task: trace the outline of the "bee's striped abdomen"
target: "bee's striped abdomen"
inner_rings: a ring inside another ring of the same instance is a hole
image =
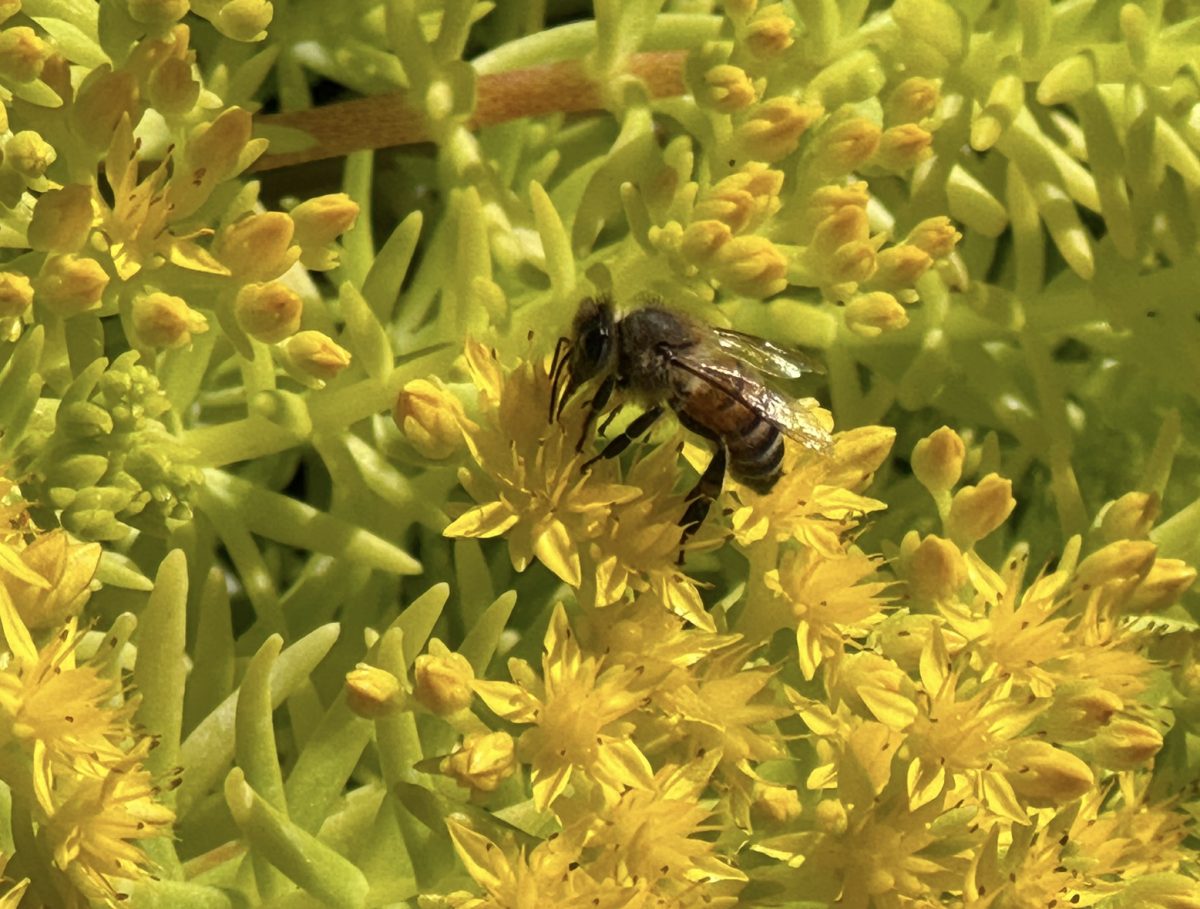
[[[784,445],[780,431],[764,419],[747,409],[747,413],[753,418],[742,432],[725,434],[723,439],[728,449],[730,474],[739,482],[761,494],[769,492],[781,476]]]
[[[722,443],[728,452],[728,472],[738,481],[759,493],[766,493],[774,486],[782,473],[783,439],[778,429],[741,401],[707,383],[690,378],[672,403],[686,426]]]

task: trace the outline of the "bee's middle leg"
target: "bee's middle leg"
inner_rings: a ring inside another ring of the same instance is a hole
[[[583,446],[590,434],[592,425],[598,414],[607,404],[616,385],[616,378],[610,375],[603,380],[592,399],[588,402],[581,433],[575,449],[577,453],[582,452]]]
[[[727,455],[724,443],[718,438],[716,451],[697,483],[684,499],[689,503],[679,523],[682,527],[678,565],[684,562],[684,547],[690,537],[695,534],[703,523],[713,502],[721,491],[726,470]]]
[[[649,431],[652,426],[662,415],[664,411],[663,406],[658,406],[646,411],[640,415],[629,424],[624,431],[610,440],[602,451],[582,465],[582,469],[586,470],[598,460],[615,457],[625,450],[632,441]]]

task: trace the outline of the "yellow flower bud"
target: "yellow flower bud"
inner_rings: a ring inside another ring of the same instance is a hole
[[[781,171],[771,169],[759,162],[751,162],[740,171],[721,180],[706,193],[704,197],[693,209],[692,216],[694,222],[703,219],[715,219],[724,222],[735,234],[752,229],[779,210],[780,206],[779,195],[784,176]]]
[[[439,766],[441,773],[453,779],[462,787],[481,792],[491,792],[515,772],[516,764],[514,741],[507,732],[471,733],[465,738],[461,749],[442,760]]]
[[[1117,717],[1100,729],[1095,737],[1086,743],[1086,748],[1095,762],[1109,770],[1135,770],[1153,758],[1163,747],[1162,734],[1144,722],[1128,717]]]
[[[416,379],[406,384],[399,395],[393,411],[393,419],[407,440],[422,456],[434,460],[446,459],[456,453],[463,444],[462,432],[466,417],[459,399],[434,382],[423,379]]]
[[[104,291],[111,279],[102,266],[95,259],[67,254],[50,257],[44,265],[34,284],[36,301],[60,317],[66,318],[100,307]]]
[[[820,260],[828,260],[841,248],[851,243],[867,241],[869,237],[869,224],[865,209],[852,205],[845,205],[837,209],[817,225],[810,243],[811,252]]]
[[[814,811],[817,829],[833,836],[839,836],[845,833],[848,828],[848,814],[844,805],[841,801],[833,799],[825,799],[818,803]]]
[[[93,71],[84,81],[78,92],[73,109],[74,127],[79,137],[86,143],[94,148],[107,148],[110,144],[116,129],[124,116],[128,115],[132,123],[137,123],[140,113],[139,90],[136,77],[131,71],[112,71],[106,66]]]
[[[957,242],[961,239],[961,235],[954,227],[950,219],[944,216],[936,216],[920,222],[909,234],[906,242],[923,250],[934,258],[944,258],[954,251]]]
[[[762,162],[747,162],[740,171],[721,180],[716,187],[717,192],[726,187],[733,189],[744,189],[757,199],[765,197],[777,197],[781,191],[785,178],[783,171],[772,169]]]
[[[908,585],[913,596],[922,601],[938,602],[952,598],[968,579],[966,563],[959,548],[952,542],[934,535],[924,537],[908,559],[907,572]]]
[[[887,103],[888,118],[894,122],[905,122],[918,121],[932,114],[940,99],[940,80],[916,76],[904,80],[892,91]]]
[[[17,611],[28,628],[34,631],[60,626],[69,619],[79,614],[91,594],[91,584],[100,560],[101,546],[97,543],[83,543],[71,539],[65,530],[59,529],[38,535],[18,556],[26,567],[48,581],[49,587],[37,587],[11,575],[6,575],[5,582]]]
[[[824,113],[824,108],[816,102],[801,103],[790,97],[776,97],[761,103],[751,110],[748,117],[736,128],[734,137],[736,145],[745,152],[745,157],[769,161],[777,161],[792,153],[798,147],[800,139],[814,121]]]
[[[854,332],[864,337],[875,337],[884,332],[903,328],[909,321],[907,312],[892,294],[882,291],[876,291],[854,297],[845,308],[846,325]]]
[[[900,244],[881,250],[877,255],[877,271],[874,279],[877,284],[891,290],[898,290],[912,287],[916,282],[933,264],[933,259],[928,253],[918,247],[908,244]]]
[[[878,147],[871,162],[888,170],[900,172],[909,170],[932,154],[932,134],[915,123],[905,123],[885,130],[880,137]]]
[[[1123,612],[1130,614],[1139,614],[1161,612],[1176,602],[1195,584],[1197,577],[1197,570],[1180,559],[1158,558],[1154,563],[1145,578],[1139,583],[1123,606]]]
[[[1015,791],[1023,800],[1036,807],[1044,807],[1066,804],[1088,792],[1096,782],[1089,767],[1077,757],[1046,742],[1028,738],[1021,738],[1011,743],[1004,751],[1003,758],[1007,768],[1006,776]]]
[[[757,93],[749,76],[739,67],[727,64],[722,64],[710,68],[705,74],[704,79],[708,88],[704,97],[713,108],[722,113],[731,113],[747,108],[757,99]]]
[[[170,349],[184,347],[191,343],[193,335],[208,331],[208,321],[202,314],[190,308],[182,298],[161,292],[151,292],[134,298],[131,315],[134,331],[141,342],[152,347]]]
[[[84,245],[91,231],[94,218],[91,187],[80,184],[71,184],[60,189],[47,191],[38,198],[27,232],[27,238],[31,249],[53,252],[76,252]]]
[[[31,282],[28,276],[14,272],[0,272],[0,318],[22,316],[33,302],[33,290]]]
[[[913,672],[918,669],[921,657],[935,628],[941,624],[941,617],[927,614],[915,614],[900,612],[890,616],[876,628],[875,634],[879,641],[882,652],[906,672]],[[911,535],[915,537],[917,532],[913,531]]]
[[[288,270],[300,256],[300,247],[293,244],[294,224],[289,216],[281,212],[266,212],[247,215],[222,229],[215,239],[213,250],[218,259],[229,268],[234,277],[246,281],[268,281],[278,277]]]
[[[743,190],[732,190],[721,194],[707,197],[695,205],[692,212],[693,223],[703,223],[710,220],[716,220],[726,225],[729,231],[740,232],[749,224],[753,213],[755,200],[751,194]]]
[[[0,0],[0,23],[3,23],[21,11],[22,5],[21,0]]]
[[[353,226],[359,214],[359,206],[346,193],[335,193],[312,198],[295,207],[290,213],[295,226],[295,242],[302,246],[301,261],[305,267],[316,270],[327,270],[334,267],[338,262],[337,252],[329,248],[334,241]]]
[[[865,163],[874,155],[880,143],[881,131],[879,126],[866,118],[856,116],[843,119],[829,125],[817,138],[818,145],[813,158],[814,166],[826,179],[851,172]]]
[[[1011,491],[1011,481],[994,473],[985,476],[976,486],[964,486],[954,495],[946,522],[946,527],[950,537],[962,546],[969,548],[1000,526],[1011,513],[1016,504]]]
[[[754,55],[760,58],[770,58],[778,55],[794,44],[793,31],[796,23],[784,13],[783,4],[773,4],[762,9],[758,14],[746,27],[741,36],[741,44]]]
[[[143,24],[160,27],[168,25],[181,19],[189,12],[190,4],[189,0],[127,0],[130,15],[136,21]]]
[[[860,231],[855,223],[855,238],[865,239],[869,234],[869,227],[864,214],[869,197],[868,187],[866,181],[858,181],[847,185],[828,185],[820,187],[811,194],[804,206],[804,210],[797,229],[796,240],[802,243],[812,242],[818,227],[831,217],[841,213],[844,208],[859,209],[863,212]],[[848,237],[840,240],[828,249],[831,250],[852,238]],[[851,215],[855,220],[860,216]]]
[[[354,669],[346,674],[345,687],[348,707],[357,715],[369,719],[374,719],[388,714],[396,709],[401,688],[399,680],[391,672],[363,663],[358,663]]]
[[[850,285],[850,293],[854,290],[854,285],[867,281],[874,275],[876,268],[876,249],[874,244],[866,241],[853,241],[838,248],[826,264],[824,272],[830,284]],[[881,307],[889,306],[887,301],[881,298],[877,305]],[[907,324],[907,313],[902,324]],[[889,293],[882,297],[892,297]],[[888,314],[889,319],[895,314]]]
[[[920,483],[933,494],[949,491],[961,478],[966,449],[962,439],[953,429],[943,426],[920,441],[914,447],[911,463],[914,474]]]
[[[164,60],[151,71],[148,81],[147,88],[150,104],[166,117],[181,116],[193,110],[199,98],[201,86],[194,73],[191,60],[172,56]]]
[[[771,241],[762,236],[750,235],[732,239],[717,251],[713,264],[717,277],[728,290],[744,296],[762,298],[778,293],[787,287],[787,260]]]
[[[1155,561],[1157,546],[1150,541],[1118,540],[1092,553],[1082,560],[1076,568],[1073,583],[1080,590],[1087,591],[1110,582],[1138,582],[1147,577]]]
[[[18,26],[0,31],[0,75],[17,82],[31,82],[39,77],[47,60],[53,54],[53,49],[42,40],[32,28],[25,26]]]
[[[429,653],[417,656],[414,666],[414,693],[418,701],[429,710],[439,715],[451,714],[470,707],[473,697],[472,685],[475,679],[474,671],[469,661],[463,655],[451,651],[439,640],[435,638],[430,641]]]
[[[4,146],[4,160],[19,174],[28,181],[42,177],[46,170],[56,159],[57,153],[53,146],[46,142],[39,133],[31,130],[24,130],[15,134]]]
[[[320,331],[306,330],[297,333],[283,342],[282,347],[292,365],[302,373],[322,381],[330,381],[350,365],[351,357],[350,353]]]
[[[265,30],[272,20],[273,14],[273,4],[264,0],[229,0],[221,8],[216,17],[212,20],[215,27],[223,34],[235,40],[248,42],[261,40],[266,34]]]
[[[703,264],[708,262],[715,256],[719,249],[732,239],[732,232],[729,226],[722,221],[711,219],[693,221],[683,232],[680,242],[680,250],[686,259],[693,264]]]
[[[1111,542],[1123,539],[1142,539],[1147,536],[1161,512],[1161,500],[1156,493],[1134,492],[1127,493],[1111,503],[1105,511],[1101,523],[1101,532],[1105,539]]]
[[[233,174],[241,154],[251,137],[252,125],[251,114],[240,108],[227,108],[211,123],[201,124],[192,131],[187,147],[187,160],[192,168],[202,168],[206,174],[216,181],[225,179]]]
[[[1091,681],[1062,683],[1055,691],[1050,705],[1038,718],[1038,729],[1055,742],[1076,742],[1088,739],[1095,735],[1099,729],[1109,723],[1114,715],[1123,708],[1123,701],[1119,696]]]
[[[768,825],[783,825],[795,820],[802,814],[802,807],[797,791],[791,787],[776,785],[756,784],[754,798],[750,808],[753,814]]]
[[[297,293],[278,280],[265,283],[250,283],[239,289],[234,306],[234,312],[237,323],[246,334],[265,343],[277,343],[294,334],[299,330],[303,309],[303,302]]]

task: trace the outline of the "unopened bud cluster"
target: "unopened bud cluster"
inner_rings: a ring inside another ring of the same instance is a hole
[[[201,482],[202,474],[191,463],[192,454],[159,421],[171,406],[154,375],[139,363],[136,350],[119,356],[105,371],[101,360],[82,373],[68,390],[53,425],[27,432],[17,452],[17,468],[36,480],[31,486],[42,500],[61,510],[61,524],[82,540],[121,540],[134,528],[161,534],[191,517],[191,487]]]

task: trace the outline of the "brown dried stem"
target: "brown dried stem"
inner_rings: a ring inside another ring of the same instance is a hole
[[[356,150],[384,148],[429,141],[431,137],[422,107],[411,103],[407,94],[402,92],[356,99],[304,110],[258,117],[260,125],[285,127],[310,133],[316,144],[302,151],[264,155],[253,167],[255,171],[269,170],[312,161],[342,156]],[[476,106],[467,126],[475,129],[523,117],[599,110],[603,108],[603,91],[586,73],[580,61],[574,60],[480,76],[476,84]],[[651,98],[678,96],[684,92],[683,70],[686,51],[635,53],[628,58],[628,72],[642,80]]]

